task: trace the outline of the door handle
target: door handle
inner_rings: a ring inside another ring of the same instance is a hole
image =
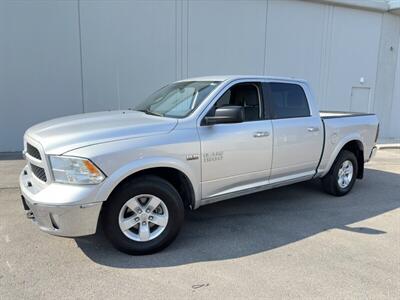
[[[265,137],[269,136],[269,132],[267,131],[258,131],[260,132],[255,132],[253,135],[253,137],[257,138],[260,137]]]
[[[317,127],[308,127],[307,130],[309,132],[315,132],[319,131],[319,128]]]

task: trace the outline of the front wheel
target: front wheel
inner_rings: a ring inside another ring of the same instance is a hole
[[[105,233],[113,245],[121,251],[130,254],[137,255],[154,253],[168,246],[176,237],[181,227],[184,217],[184,208],[180,195],[170,183],[156,176],[142,176],[127,182],[115,192],[112,195],[105,204],[103,223]]]
[[[346,150],[342,150],[338,155],[328,174],[322,178],[323,187],[325,191],[333,195],[338,196],[342,196],[348,193],[352,188],[354,184],[357,177],[358,164],[356,156],[351,152]]]

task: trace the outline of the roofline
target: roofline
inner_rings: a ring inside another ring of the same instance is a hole
[[[188,78],[178,81],[176,82],[198,81],[217,81],[221,82],[247,79],[252,80],[270,80],[289,81],[304,82],[308,82],[304,79],[292,77],[271,76],[249,75],[209,75],[211,76],[207,76]]]
[[[361,1],[357,0],[302,0],[305,1],[314,2],[331,5],[337,6],[348,7],[357,9],[361,9],[380,12],[387,12],[392,13],[396,15],[400,15],[400,0],[384,0],[380,1],[374,0],[365,0]]]

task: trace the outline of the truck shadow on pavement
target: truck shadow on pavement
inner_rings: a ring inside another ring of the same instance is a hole
[[[114,249],[104,236],[101,230],[95,236],[76,238],[76,243],[91,260],[97,263],[118,268],[146,268],[175,266],[198,262],[232,259],[259,253],[287,245],[328,230],[335,229],[350,231],[356,234],[365,234],[374,235],[387,233],[377,228],[369,228],[351,224],[373,217],[400,207],[400,174],[385,172],[376,170],[366,169],[365,178],[356,182],[353,192],[343,197],[336,197],[328,195],[323,192],[319,181],[311,181],[229,200],[206,206],[192,212],[187,212],[185,222],[181,232],[177,239],[166,249],[158,253],[144,256],[129,256]]]

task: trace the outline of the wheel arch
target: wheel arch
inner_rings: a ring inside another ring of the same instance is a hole
[[[185,208],[193,209],[195,205],[195,199],[194,190],[192,185],[188,177],[181,171],[177,169],[169,167],[153,167],[151,168],[143,169],[130,175],[126,177],[114,188],[109,197],[115,192],[117,191],[119,187],[130,181],[142,176],[151,175],[159,177],[170,183],[178,192],[182,199]]]
[[[364,145],[361,138],[358,136],[350,136],[344,139],[337,145],[335,149],[332,153],[329,162],[326,167],[321,177],[324,177],[329,171],[331,169],[339,154],[343,150],[347,150],[351,152],[356,156],[357,160],[358,167],[357,172],[357,178],[362,179],[364,174]]]
[[[108,177],[97,194],[96,201],[106,202],[110,197],[120,186],[128,181],[143,175],[152,175],[157,176],[167,181],[176,188],[181,197],[186,208],[194,209],[197,208],[200,196],[200,187],[195,184],[198,180],[194,173],[179,161],[174,161],[172,158],[167,161],[157,161],[153,158],[150,163],[149,161],[134,162],[124,166],[114,172]]]
[[[358,169],[357,170],[357,178],[362,179],[364,174],[364,148],[363,143],[359,140],[351,140],[345,144],[339,152],[343,150],[346,150],[351,152],[356,156],[357,160]]]

